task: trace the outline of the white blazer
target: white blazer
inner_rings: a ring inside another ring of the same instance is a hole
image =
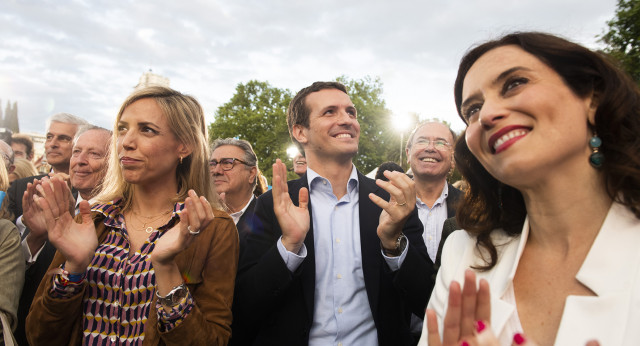
[[[614,201],[588,254],[577,275],[576,279],[596,294],[596,296],[568,296],[554,345],[577,345],[584,346],[588,340],[597,339],[602,346],[617,345],[640,345],[640,220],[624,206]],[[502,299],[511,284],[529,232],[529,224],[526,218],[521,236],[509,237],[501,230],[493,231],[492,238],[498,249],[498,261],[494,268],[488,271],[476,273],[478,279],[483,278],[489,282],[491,287],[492,329],[502,343],[510,345],[513,335],[505,327],[508,321],[515,317],[516,306]],[[449,284],[453,280],[463,283],[465,270],[474,265],[482,264],[476,245],[476,238],[463,231],[455,231],[447,240],[443,248],[442,262],[428,306],[436,311],[440,330],[447,306]],[[427,345],[426,319],[419,345]]]

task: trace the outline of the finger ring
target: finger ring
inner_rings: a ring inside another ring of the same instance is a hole
[[[56,217],[55,216],[54,221],[58,221],[60,217]]]
[[[198,235],[200,232],[200,230],[194,231],[192,231],[190,226],[187,227],[187,228],[190,234],[193,235]]]
[[[402,206],[406,205],[406,201],[404,202],[396,205],[398,206]]]

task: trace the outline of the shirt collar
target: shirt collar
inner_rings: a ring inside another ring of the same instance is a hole
[[[77,209],[79,206],[80,202],[84,200],[84,199],[80,194],[79,192],[76,199],[75,208]]]
[[[237,226],[237,224],[242,215],[244,214],[248,207],[255,198],[255,195],[252,194],[250,199],[241,210],[230,214],[230,215],[234,221],[234,222]]]
[[[307,181],[309,188],[310,193],[313,186],[318,182],[324,179],[324,180],[328,181],[329,180],[321,176],[316,172],[311,169],[312,168],[307,167]],[[349,178],[347,186],[347,192],[350,193],[359,186],[359,182],[358,177],[357,170],[352,163],[352,169]]]
[[[242,209],[241,212],[244,213],[248,207],[251,202],[255,199],[255,195],[253,194],[251,194],[251,198],[250,199]]]
[[[81,201],[85,200],[84,199],[80,194],[81,193],[78,193],[75,206],[77,209]],[[93,205],[95,202],[95,198],[92,198],[88,200],[89,205]]]
[[[448,196],[448,184],[445,180],[444,185],[444,186],[440,196],[435,202],[433,206],[435,206],[444,203],[444,202]],[[417,204],[420,205],[425,205],[426,207],[426,204],[421,201],[420,198],[416,198]]]

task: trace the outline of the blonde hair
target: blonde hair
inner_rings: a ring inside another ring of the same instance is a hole
[[[213,188],[208,169],[209,149],[207,143],[207,133],[203,111],[196,99],[169,88],[157,86],[153,86],[136,91],[127,97],[119,111],[115,122],[111,146],[111,153],[108,163],[107,173],[102,184],[101,192],[96,196],[96,200],[103,203],[119,198],[123,198],[122,209],[126,210],[131,207],[133,190],[133,186],[124,180],[118,154],[118,124],[125,109],[136,101],[149,98],[154,100],[162,111],[172,132],[178,141],[189,147],[193,151],[190,155],[181,159],[176,170],[176,177],[178,184],[178,190],[172,201],[173,203],[184,201],[188,196],[189,189],[193,189],[199,196],[205,196],[214,209],[222,210],[222,204],[217,194],[213,193]]]
[[[6,168],[4,165],[0,165],[2,167],[0,170],[0,191],[4,191],[6,192],[10,184],[9,181],[8,173]]]
[[[0,218],[9,220],[13,222],[14,221],[14,217],[13,213],[9,209],[9,197],[6,193],[2,201],[2,205],[0,208]],[[10,184],[7,170],[4,164],[0,164],[0,191],[6,192]]]
[[[16,158],[14,161],[15,168],[12,173],[16,176],[16,180],[27,177],[38,175],[38,172],[35,166],[31,161],[21,158]]]

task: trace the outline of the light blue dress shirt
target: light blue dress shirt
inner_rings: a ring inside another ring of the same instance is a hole
[[[347,193],[339,201],[335,195],[330,182],[308,167],[307,172],[313,221],[316,275],[314,297],[315,305],[309,339],[309,345],[333,345],[337,346],[360,345],[378,345],[377,334],[366,291],[362,266],[359,214],[359,185],[357,170],[353,167],[347,186]],[[295,271],[306,257],[307,251],[304,245],[298,254],[286,251],[280,239],[276,245],[289,270]],[[389,257],[383,256],[392,270],[398,270],[407,254],[408,246],[399,257]]]
[[[423,236],[428,253],[433,263],[436,257],[442,234],[443,224],[447,218],[448,212],[446,203],[446,199],[448,195],[448,186],[445,181],[444,187],[440,196],[435,202],[433,206],[430,208],[418,198],[417,198],[416,202],[419,218],[423,225],[424,229]]]

